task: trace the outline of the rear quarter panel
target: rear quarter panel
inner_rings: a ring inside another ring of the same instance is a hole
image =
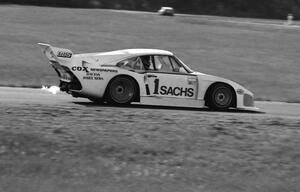
[[[121,75],[126,75],[131,77],[135,79],[139,85],[141,94],[143,94],[144,90],[142,85],[143,81],[143,74],[141,74],[117,67],[113,65],[101,65],[96,63],[88,62],[81,58],[79,58],[74,62],[72,63],[71,70],[81,83],[83,89],[79,92],[88,97],[93,97],[102,98],[109,83],[114,77]]]

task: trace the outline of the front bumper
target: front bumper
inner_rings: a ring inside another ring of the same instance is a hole
[[[243,105],[247,107],[254,107],[254,99],[252,95],[245,93],[243,96]]]
[[[249,111],[256,112],[260,112],[260,109],[256,107],[255,106],[254,98],[253,94],[247,93],[247,92],[242,95],[243,99],[242,98],[243,104],[244,105],[236,108],[239,110]]]

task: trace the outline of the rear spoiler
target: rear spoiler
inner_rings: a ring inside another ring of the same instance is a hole
[[[67,49],[62,48],[54,47],[48,44],[40,43],[37,44],[42,48],[42,50],[43,52],[50,61],[59,62],[57,63],[70,62],[71,60],[73,55],[72,51],[71,51]]]

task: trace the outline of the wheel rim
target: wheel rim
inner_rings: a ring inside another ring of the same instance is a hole
[[[230,107],[232,100],[233,96],[231,90],[227,87],[222,86],[215,89],[213,93],[213,100],[216,106],[221,109],[228,108]]]
[[[110,95],[113,102],[116,103],[122,104],[129,103],[132,99],[134,95],[135,90],[133,85],[132,81],[126,78],[118,78],[111,83],[110,90]]]

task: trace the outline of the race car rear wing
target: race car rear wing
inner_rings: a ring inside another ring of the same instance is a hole
[[[50,61],[52,61],[60,63],[70,62],[72,58],[73,54],[70,50],[62,48],[54,47],[48,44],[40,43],[37,44],[42,48],[43,52]]]

